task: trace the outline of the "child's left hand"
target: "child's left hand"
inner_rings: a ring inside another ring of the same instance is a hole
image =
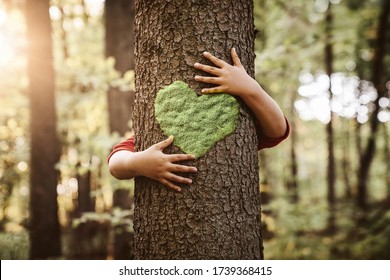
[[[206,65],[198,63],[194,63],[194,67],[215,76],[216,77],[195,76],[195,81],[218,85],[215,87],[202,89],[202,94],[223,92],[242,97],[258,94],[261,88],[259,84],[253,78],[249,76],[241,63],[234,47],[231,50],[231,56],[234,64],[232,65],[214,56],[207,52],[203,52],[203,56],[212,62],[216,67]]]
[[[195,62],[194,67],[212,75],[212,77],[200,76],[195,76],[196,81],[217,85],[214,87],[201,89],[203,94],[222,92],[237,96],[241,98],[254,114],[262,134],[270,138],[280,138],[288,133],[286,120],[279,106],[271,96],[263,90],[259,83],[247,73],[240,60],[234,48],[231,48],[232,65],[214,56],[207,52],[203,52],[203,56],[213,63],[216,66],[210,66]]]

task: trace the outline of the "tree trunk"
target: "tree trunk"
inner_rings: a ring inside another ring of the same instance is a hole
[[[386,170],[390,170],[390,160],[389,162],[390,156],[390,141],[389,134],[388,130],[386,126],[383,126],[384,147],[384,155]],[[385,176],[385,184],[387,187],[387,200],[390,204],[390,176],[389,171]]]
[[[327,182],[328,187],[327,198],[330,213],[328,221],[328,230],[332,233],[335,229],[335,205],[336,201],[335,194],[335,189],[336,173],[335,166],[334,143],[334,131],[333,127],[334,117],[331,107],[333,97],[331,76],[333,73],[333,53],[332,30],[333,20],[332,9],[332,5],[329,1],[329,6],[327,12],[326,11],[325,26],[326,39],[325,46],[325,64],[326,72],[329,78],[329,86],[330,118],[328,123],[326,127],[328,150]]]
[[[168,190],[158,182],[141,177],[136,178],[134,232],[135,230],[135,259],[263,259],[262,246],[257,145],[257,140],[253,117],[241,101],[240,120],[235,132],[218,143],[207,153],[193,163],[198,169],[198,173],[190,176],[194,183],[179,193]],[[253,77],[254,71],[254,43],[253,2],[244,0],[204,1],[154,1],[138,0],[136,4],[136,57],[136,88],[134,129],[136,138],[136,150],[143,150],[168,136],[163,135],[155,119],[153,107],[156,93],[162,88],[177,80],[181,80],[189,84],[193,90],[200,92],[201,87],[210,86],[195,82],[193,76],[201,73],[192,67],[196,61],[206,62],[201,53],[206,50],[223,59],[230,62],[230,48],[235,46],[245,68]],[[180,152],[174,147],[165,152]]]
[[[43,259],[61,256],[61,243],[59,222],[57,213],[58,209],[56,188],[58,180],[58,172],[55,168],[55,164],[59,161],[60,147],[56,132],[56,123],[54,74],[52,54],[51,28],[49,14],[49,0],[41,0],[39,1],[26,1],[27,34],[29,43],[28,54],[29,93],[30,99],[30,127],[31,131],[30,186],[31,193],[30,200],[30,216],[31,220],[30,241],[30,258],[35,259]]]
[[[112,0],[110,1],[105,1],[105,28],[106,32],[105,37],[105,53],[106,57],[113,57],[115,60],[115,69],[122,74],[129,70],[134,69],[134,18],[135,14],[134,7],[134,0]],[[109,127],[111,132],[117,132],[121,135],[124,135],[129,129],[128,121],[131,119],[134,96],[134,91],[127,92],[123,92],[116,88],[110,88],[108,93]]]
[[[351,120],[347,119],[343,122],[345,126],[343,130],[345,132],[342,143],[343,156],[342,161],[342,172],[345,189],[345,197],[349,199],[352,198],[352,186],[351,182],[352,178],[350,178],[351,174],[350,153],[350,121]]]
[[[293,203],[298,203],[299,199],[298,184],[298,177],[299,179],[298,170],[298,162],[296,149],[297,147],[297,133],[295,129],[292,128],[290,138],[290,175],[287,184],[288,188],[291,192],[291,199]],[[292,90],[291,95],[291,103],[290,107],[291,111],[291,127],[296,127],[296,116],[294,112],[294,103],[297,98],[297,92]]]
[[[330,111],[330,119],[326,127],[328,150],[328,169],[327,167],[328,197],[327,195],[329,207],[334,209],[335,199],[335,167],[334,144],[333,127],[334,115],[331,109]],[[330,2],[326,15],[326,32],[325,55],[325,62],[326,72],[329,78],[329,100],[331,105],[333,97],[332,89],[331,76],[333,73],[333,54],[332,31],[333,18],[332,15],[332,5]]]
[[[89,169],[84,172],[80,171],[82,170],[80,162],[77,167],[77,179],[78,183],[77,212],[78,216],[80,216],[85,212],[90,212],[95,210],[95,204],[92,198],[91,197],[91,177],[92,175],[90,170]]]
[[[370,127],[369,138],[360,158],[360,163],[358,173],[358,206],[363,209],[368,209],[367,196],[368,194],[367,187],[370,167],[374,157],[376,149],[376,143],[379,124],[378,115],[380,107],[379,102],[380,98],[384,96],[387,90],[384,84],[388,81],[383,76],[383,63],[386,52],[386,33],[388,29],[388,21],[390,10],[390,1],[383,1],[382,10],[379,16],[377,35],[372,67],[372,82],[377,91],[378,95],[374,103],[375,105],[375,109],[370,118]]]
[[[122,74],[129,70],[134,69],[134,25],[135,9],[134,0],[114,0],[110,1],[105,1],[105,18],[106,40],[105,44],[106,48],[106,58],[111,56],[115,58],[115,69]],[[130,129],[128,123],[132,115],[132,109],[134,101],[134,92],[122,92],[116,88],[110,88],[108,94],[109,120],[110,132],[118,132],[122,136]],[[131,254],[130,244],[133,242],[132,237],[126,230],[126,226],[117,226],[114,230],[114,259],[128,259]],[[116,189],[114,193],[113,206],[123,209],[131,209],[132,205],[132,201],[130,198],[130,193],[128,189]]]

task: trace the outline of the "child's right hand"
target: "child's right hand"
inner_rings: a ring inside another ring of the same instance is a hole
[[[154,145],[143,151],[138,153],[136,163],[139,171],[139,175],[147,177],[158,181],[172,189],[180,192],[181,188],[174,183],[192,184],[192,180],[175,174],[173,172],[193,173],[197,172],[197,167],[189,166],[178,164],[174,164],[177,162],[196,159],[194,155],[182,154],[164,154],[163,150],[173,142],[173,135],[167,139]]]
[[[191,184],[192,180],[175,174],[175,172],[186,173],[193,173],[197,172],[197,167],[176,164],[176,162],[191,160],[195,159],[195,155],[181,154],[164,154],[163,150],[173,142],[173,135],[167,139],[163,141],[153,145],[147,149],[141,152],[134,152],[127,150],[119,150],[112,155],[109,160],[109,169],[111,174],[116,178],[120,180],[129,179],[139,176],[144,176],[159,181],[171,189],[181,192],[181,188],[175,183]]]

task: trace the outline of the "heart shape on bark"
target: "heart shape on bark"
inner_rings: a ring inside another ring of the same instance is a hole
[[[157,94],[154,105],[156,118],[162,130],[166,136],[174,135],[174,145],[180,148],[184,153],[193,154],[198,158],[205,154],[209,150],[219,141],[234,132],[238,124],[239,110],[239,105],[237,101],[233,96],[223,93],[210,94],[198,96],[185,82],[180,81],[177,81],[161,89]]]

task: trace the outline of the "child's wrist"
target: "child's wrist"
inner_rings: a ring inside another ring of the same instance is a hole
[[[130,156],[132,157],[128,157],[127,160],[126,164],[131,174],[132,173],[134,176],[135,177],[140,176],[144,176],[143,171],[145,170],[142,167],[144,161],[145,155],[145,151],[138,151],[140,152],[135,152]]]
[[[264,91],[260,85],[256,82],[254,84],[247,88],[247,90],[243,93],[241,97],[245,100],[243,101],[247,100],[249,101],[257,98],[261,96],[261,93],[262,95]]]

